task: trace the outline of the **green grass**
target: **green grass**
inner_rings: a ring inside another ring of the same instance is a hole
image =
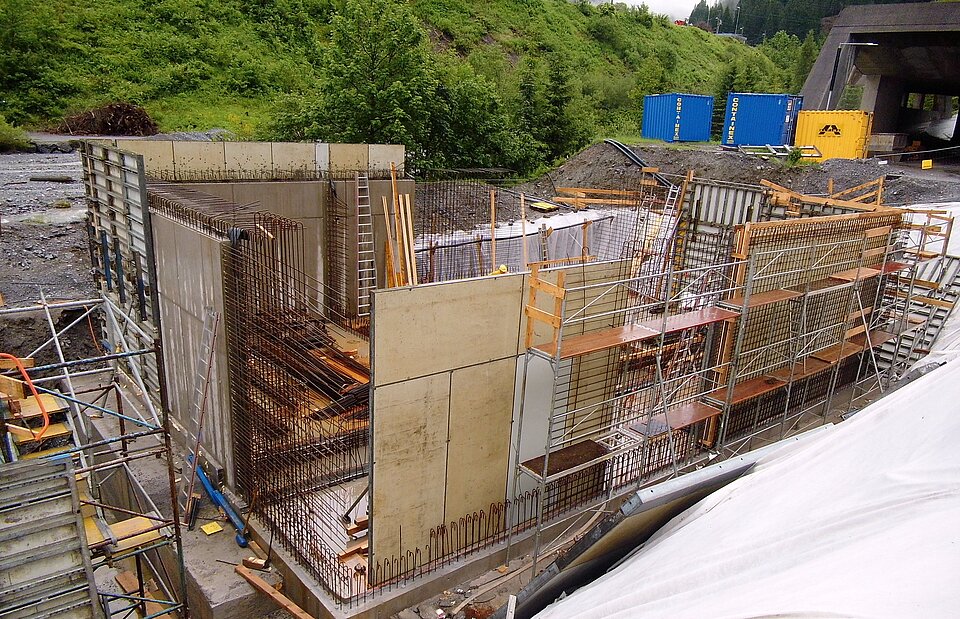
[[[273,107],[284,94],[306,91],[316,83],[332,16],[341,0],[272,0],[267,4],[238,0],[102,0],[94,4],[83,0],[5,0],[0,10],[0,112],[19,125],[35,128],[55,126],[64,115],[111,101],[123,101],[144,105],[163,131],[187,131],[223,127],[242,139],[268,137]],[[594,136],[616,135],[632,139],[639,133],[639,102],[646,93],[676,91],[712,94],[724,66],[738,62],[756,68],[756,87],[774,91],[783,88],[776,66],[756,49],[689,27],[678,27],[643,10],[593,6],[561,0],[410,0],[410,6],[422,21],[438,54],[445,54],[455,63],[465,63],[492,82],[508,109],[515,113],[520,105],[519,78],[523,63],[537,63],[544,74],[551,59],[561,59],[571,70],[572,107]]]

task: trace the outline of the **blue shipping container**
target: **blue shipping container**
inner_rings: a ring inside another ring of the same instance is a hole
[[[795,95],[777,94],[729,93],[728,97],[723,131],[721,143],[725,145],[745,145],[752,146],[775,145],[792,145],[796,127],[797,115],[801,111],[803,97]]]
[[[668,142],[683,141],[709,141],[714,99],[712,96],[678,93],[646,95],[644,101],[642,124],[642,135],[646,138],[660,139]]]

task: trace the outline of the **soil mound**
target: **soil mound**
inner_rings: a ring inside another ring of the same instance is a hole
[[[127,103],[115,102],[85,111],[65,118],[62,124],[57,128],[57,132],[74,135],[140,136],[151,136],[159,133],[159,128],[143,107]]]

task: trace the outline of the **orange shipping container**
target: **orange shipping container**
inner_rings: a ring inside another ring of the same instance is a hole
[[[854,159],[866,157],[872,128],[872,113],[857,110],[807,111],[800,111],[797,119],[795,146],[815,146],[823,156],[816,160],[820,161],[833,158]]]

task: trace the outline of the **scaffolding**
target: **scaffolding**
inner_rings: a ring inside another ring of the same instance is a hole
[[[142,331],[137,323],[107,297],[49,303],[42,295],[37,305],[0,310],[2,317],[41,313],[51,335],[33,351],[18,351],[16,367],[0,373],[3,460],[8,463],[47,462],[66,464],[76,481],[78,505],[94,575],[101,569],[111,567],[121,570],[116,579],[122,591],[103,577],[98,578],[98,596],[106,617],[126,617],[135,612],[142,618],[188,616],[181,538],[175,498],[175,474],[167,414],[148,396],[151,392],[140,373],[146,356],[155,357],[149,364],[159,363],[156,346],[133,350],[126,347],[132,332]],[[163,459],[171,513],[164,513],[144,489],[132,469],[144,460]],[[99,354],[72,359],[67,342],[92,338]],[[37,366],[33,358],[52,350],[56,360]],[[156,341],[153,336],[138,332],[143,341]],[[102,328],[102,338],[94,335]]]
[[[917,259],[932,258],[925,249],[907,246],[903,237],[918,227],[895,208],[868,212],[748,223],[736,227],[730,259],[696,268],[676,268],[676,261],[656,261],[657,269],[643,270],[643,252],[632,250],[616,266],[532,267],[526,312],[528,320],[518,430],[513,447],[514,495],[533,489],[537,494],[535,557],[540,550],[543,526],[564,514],[612,499],[628,489],[681,473],[711,458],[732,456],[755,445],[756,440],[776,440],[807,426],[831,421],[854,406],[855,396],[885,390],[895,372],[916,350],[906,339],[925,323],[910,313],[916,303]],[[877,363],[877,348],[888,342],[903,342],[886,365]],[[661,249],[672,256],[673,238],[668,235]],[[835,393],[849,387],[849,402],[841,403]],[[539,437],[538,456],[528,457]]]

